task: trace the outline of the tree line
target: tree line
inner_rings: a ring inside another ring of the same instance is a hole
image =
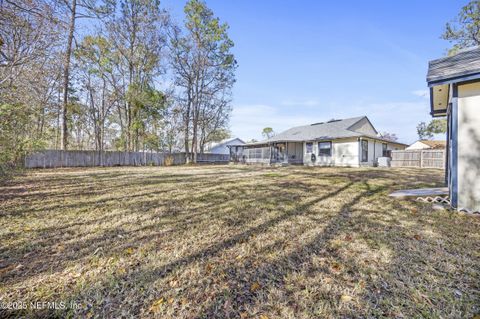
[[[473,0],[462,6],[462,7],[454,20],[446,23],[444,32],[441,36],[441,38],[450,42],[452,46],[447,52],[448,57],[454,55],[463,49],[480,45],[480,0]],[[420,122],[417,126],[417,133],[420,140],[426,140],[434,138],[434,134],[443,134],[447,132],[447,122],[446,118],[432,119],[428,124],[424,122]]]
[[[231,111],[231,93],[235,80],[236,61],[232,52],[233,42],[228,35],[228,24],[220,21],[202,0],[189,0],[184,7],[185,19],[180,23],[174,21],[158,0],[1,0],[0,5],[0,164],[4,168],[15,165],[25,153],[39,149],[81,149],[135,151],[184,151],[189,161],[196,161],[197,153],[203,152],[208,143],[229,137],[228,122]]]

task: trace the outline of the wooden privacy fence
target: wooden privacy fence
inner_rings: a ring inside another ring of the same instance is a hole
[[[197,154],[197,163],[226,163],[230,161],[230,155],[228,154],[205,153],[204,153],[202,154]]]
[[[440,150],[410,150],[392,151],[391,154],[392,158],[391,161],[391,167],[409,167],[432,168],[438,168],[443,169],[445,168],[446,152],[443,148]]]
[[[93,151],[73,151],[51,150],[45,150],[25,156],[24,168],[46,168],[69,167],[84,167],[107,166],[153,166],[176,165],[185,164],[185,153],[161,153],[141,152]],[[221,154],[206,153],[197,155],[197,163],[227,163],[229,160],[229,155]]]

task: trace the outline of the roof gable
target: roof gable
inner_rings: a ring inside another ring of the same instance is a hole
[[[217,143],[212,143],[210,147],[210,149],[232,145],[240,145],[247,144],[241,139],[236,137],[234,138],[226,139],[221,141]]]
[[[368,135],[377,135],[378,133],[377,131],[367,117],[365,116],[357,122],[350,126],[348,129],[356,132]]]

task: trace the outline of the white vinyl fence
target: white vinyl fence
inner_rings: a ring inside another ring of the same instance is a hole
[[[70,167],[84,167],[107,166],[153,166],[176,165],[185,164],[185,153],[161,153],[141,152],[93,151],[72,151],[50,150],[45,150],[25,156],[24,168],[47,168]],[[227,163],[230,155],[206,153],[204,154],[198,154],[197,163]]]
[[[446,151],[443,149],[440,150],[410,150],[392,151],[391,154],[392,157],[391,162],[391,167],[410,167],[433,168],[445,169]]]

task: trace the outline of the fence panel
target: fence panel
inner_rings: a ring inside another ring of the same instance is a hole
[[[437,168],[444,169],[445,167],[445,162],[446,154],[445,150],[429,150],[427,151],[423,151],[422,156],[422,167],[431,168]]]
[[[70,167],[85,167],[108,166],[149,166],[178,165],[185,164],[185,153],[174,153],[170,154],[166,153],[137,152],[99,151],[73,151],[51,150],[46,150],[31,154],[25,157],[25,168],[47,168]],[[228,154],[220,154],[206,153],[197,155],[197,163],[228,163],[230,158]]]
[[[410,167],[433,168],[445,169],[446,151],[443,149],[440,150],[412,150],[392,151],[391,153],[392,157],[391,164],[392,167]]]
[[[393,151],[391,152],[392,158],[391,163],[392,167],[420,167],[420,161],[421,153],[418,151]]]
[[[208,153],[204,153],[202,154],[197,154],[197,163],[225,163],[229,162],[230,158],[230,154],[220,154]]]

